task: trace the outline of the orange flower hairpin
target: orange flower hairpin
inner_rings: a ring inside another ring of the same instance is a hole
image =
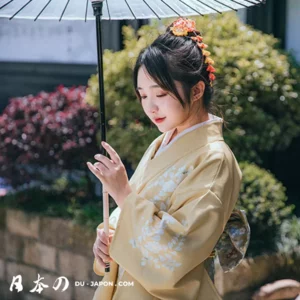
[[[201,50],[204,57],[205,55],[205,63],[209,65],[208,66],[206,70],[209,72],[210,85],[212,86],[212,82],[216,79],[216,77],[213,73],[215,72],[215,68],[213,67],[214,61],[209,57],[211,54],[210,52],[205,50],[208,46],[201,41],[203,41],[203,37],[201,35],[197,34],[196,26],[196,22],[194,20],[186,18],[180,17],[180,18],[173,22],[172,27],[170,27],[171,32],[176,36],[188,36],[189,32],[194,32],[195,36],[190,37],[192,40],[197,43],[197,45]]]
[[[173,26],[170,28],[174,35],[179,36],[184,36],[188,35],[188,32],[192,32],[196,30],[195,25],[196,27],[196,25],[195,21],[190,19],[184,18],[180,18],[173,22]]]

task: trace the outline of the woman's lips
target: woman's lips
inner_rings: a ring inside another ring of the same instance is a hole
[[[155,120],[156,123],[160,123],[164,121],[165,117],[164,118],[160,118],[156,119]]]

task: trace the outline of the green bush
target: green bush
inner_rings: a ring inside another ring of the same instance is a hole
[[[195,18],[197,25],[201,32],[215,62],[216,74],[217,78],[215,82],[215,101],[221,107],[227,121],[229,130],[224,130],[224,137],[236,155],[239,161],[249,160],[258,164],[262,163],[261,153],[267,151],[282,150],[289,146],[292,139],[300,133],[300,109],[299,100],[300,82],[299,67],[288,54],[278,49],[278,40],[270,35],[263,34],[240,22],[234,13],[229,12],[221,15],[208,16]],[[124,50],[117,52],[106,50],[104,54],[104,76],[107,108],[108,134],[107,140],[118,150],[122,158],[127,160],[134,168],[149,144],[159,133],[156,127],[150,123],[137,100],[133,89],[132,76],[133,65],[140,50],[150,44],[166,27],[155,24],[143,26],[137,33],[130,27],[123,27],[124,41]],[[98,91],[96,75],[92,75],[88,83],[86,102],[98,106]],[[165,19],[162,24],[167,25],[174,19]]]
[[[240,165],[243,175],[242,185],[241,186],[240,197],[237,204],[237,208],[241,208],[246,211],[251,230],[251,237],[247,255],[254,256],[263,253],[274,252],[277,250],[276,241],[276,232],[278,232],[283,221],[291,217],[292,212],[295,206],[291,205],[287,206],[286,203],[287,197],[285,193],[286,189],[270,172],[259,167],[252,163],[245,162],[241,162]]]

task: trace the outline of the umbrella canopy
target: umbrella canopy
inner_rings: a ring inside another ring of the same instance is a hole
[[[158,19],[179,16],[187,16],[202,15],[214,13],[221,13],[226,11],[235,10],[265,3],[265,0],[172,0],[105,0],[103,6],[101,19],[107,20],[141,19],[160,18]],[[95,20],[92,7],[89,0],[0,0],[0,17],[12,19],[13,18],[30,19],[35,20],[39,19],[68,20]]]

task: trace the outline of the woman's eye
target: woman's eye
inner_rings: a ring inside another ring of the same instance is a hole
[[[168,95],[167,92],[166,94],[158,95],[155,97],[163,97]],[[143,99],[147,98],[147,96],[141,96],[141,99]]]

